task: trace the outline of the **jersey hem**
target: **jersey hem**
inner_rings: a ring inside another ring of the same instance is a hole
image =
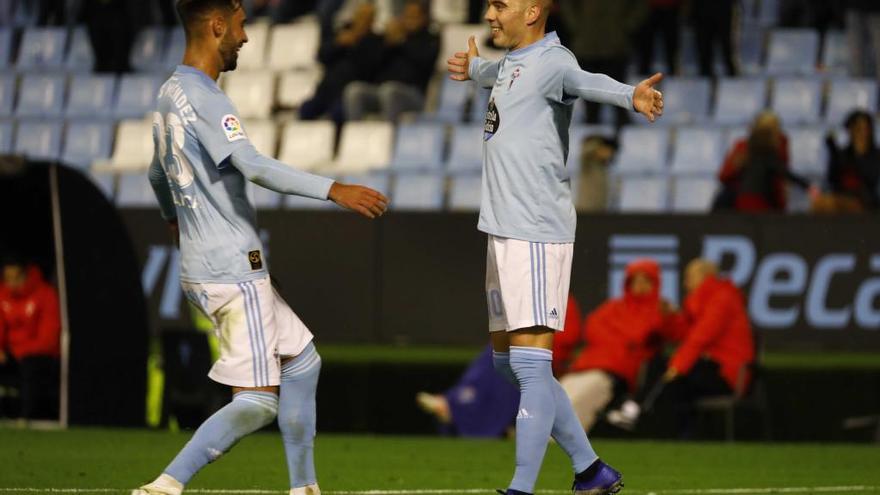
[[[526,236],[511,234],[486,228],[482,226],[478,226],[478,230],[482,232],[495,237],[511,239],[529,242],[533,242],[555,244],[573,244],[575,240],[574,237],[566,238],[542,238]]]
[[[268,271],[263,271],[261,272],[256,272],[250,275],[241,276],[233,278],[204,278],[196,277],[198,278],[187,277],[182,274],[179,281],[192,284],[233,284],[246,281],[251,281],[269,277]]]

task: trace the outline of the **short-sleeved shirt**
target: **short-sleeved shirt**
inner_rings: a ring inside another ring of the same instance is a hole
[[[229,99],[208,75],[192,67],[180,65],[159,90],[157,110],[153,117],[153,135],[156,153],[168,179],[172,197],[176,207],[180,234],[181,280],[188,282],[229,283],[256,279],[267,276],[267,268],[257,227],[255,210],[246,196],[246,178],[230,162],[229,158],[236,149],[250,143],[237,111]]]

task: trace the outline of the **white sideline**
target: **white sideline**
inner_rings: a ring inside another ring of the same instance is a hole
[[[651,491],[632,490],[626,489],[622,495],[744,495],[828,493],[880,491],[880,486],[857,485],[847,486],[785,487],[743,488],[674,489]],[[421,495],[490,494],[495,493],[494,489],[473,488],[469,489],[433,489],[387,490],[337,491],[322,491],[326,495]],[[132,489],[100,488],[0,488],[0,493],[70,494],[107,493],[128,494]],[[289,491],[254,489],[189,489],[185,494],[223,495],[286,495]],[[570,494],[571,490],[539,490],[537,494]]]

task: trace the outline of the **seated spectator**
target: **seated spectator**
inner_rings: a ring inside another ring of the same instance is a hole
[[[581,157],[580,175],[577,185],[576,207],[578,212],[597,212],[606,210],[608,203],[608,168],[618,148],[616,140],[597,135],[591,135],[584,138],[581,150]]]
[[[681,343],[669,361],[663,380],[667,383],[664,394],[674,402],[677,414],[679,435],[683,438],[691,438],[695,432],[696,414],[693,408],[693,402],[700,397],[732,394],[741,379],[747,384],[750,378],[746,367],[754,361],[755,351],[751,327],[742,294],[731,282],[718,276],[716,265],[698,258],[687,265],[684,276],[684,286],[688,294],[684,304],[682,317],[676,321],[679,328],[674,332],[682,338]]]
[[[557,334],[554,343],[554,370],[560,378],[560,383],[570,398],[576,413],[587,432],[610,406],[620,403],[629,395],[636,392],[640,370],[657,352],[664,337],[676,328],[670,305],[660,299],[660,267],[654,260],[638,260],[627,265],[623,297],[607,301],[588,316],[583,331],[576,325],[570,326],[567,318],[565,331]],[[583,343],[584,349],[575,356],[575,349]]]
[[[424,108],[426,88],[431,77],[439,50],[440,41],[438,36],[429,30],[429,15],[422,0],[408,0],[400,16],[390,20],[386,27],[383,54],[375,77],[362,81],[351,82],[344,90],[344,98],[346,119],[361,120],[370,112],[379,112],[386,121],[396,122],[402,112],[419,112]]]
[[[21,417],[32,419],[57,418],[60,344],[60,321],[58,297],[54,288],[44,280],[39,268],[34,265],[27,265],[19,259],[11,259],[3,264],[3,279],[0,285],[0,365],[7,374],[17,375],[21,402]]]
[[[844,123],[849,135],[849,144],[843,149],[838,148],[833,134],[829,134],[826,141],[829,152],[829,159],[827,173],[827,181],[831,189],[830,194],[822,196],[814,205],[814,210],[820,212],[858,212],[877,209],[880,204],[878,196],[878,182],[880,182],[880,152],[875,143],[873,118],[869,113],[862,111],[855,111],[848,116]]]
[[[778,116],[774,112],[766,111],[758,115],[747,138],[738,141],[726,157],[719,176],[723,187],[712,208],[716,210],[733,209],[743,212],[785,211],[787,206],[786,181],[790,181],[802,188],[810,191],[811,196],[818,195],[818,189],[803,178],[790,171],[789,163],[788,139],[782,131]]]

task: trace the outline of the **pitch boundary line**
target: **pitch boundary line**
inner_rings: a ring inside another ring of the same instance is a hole
[[[751,495],[774,494],[796,494],[880,491],[880,486],[860,485],[849,485],[845,486],[783,487],[741,488],[674,489],[664,490],[626,490],[624,494],[661,495]],[[477,488],[467,489],[426,489],[396,490],[324,491],[324,495],[443,495],[468,494],[477,495],[495,493],[495,489]],[[0,493],[66,494],[111,493],[130,493],[131,489],[103,488],[35,488],[31,487],[9,488],[0,488]],[[287,495],[288,491],[257,489],[187,489],[186,494],[221,495]],[[537,494],[571,494],[570,490],[539,490]]]

